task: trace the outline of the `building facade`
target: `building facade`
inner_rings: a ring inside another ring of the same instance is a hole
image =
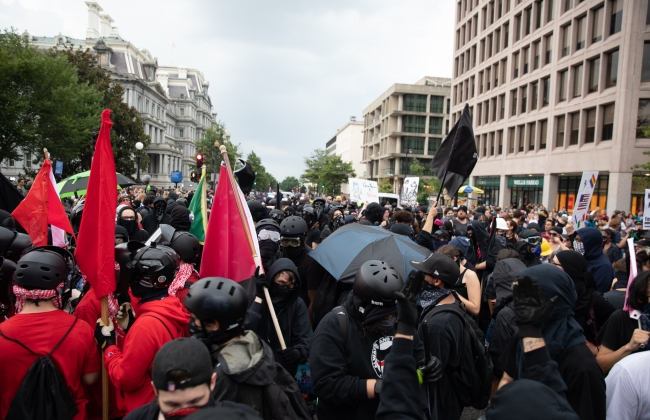
[[[335,136],[326,143],[326,151],[328,155],[337,155],[341,157],[342,161],[351,163],[357,177],[360,177],[366,171],[366,165],[362,163],[363,149],[363,140],[364,122],[356,120],[356,117],[351,117],[350,121],[342,128],[338,130]],[[350,194],[348,183],[340,185],[342,194]]]
[[[416,158],[425,167],[423,179],[429,179],[434,174],[430,168],[431,159],[440,146],[444,137],[449,131],[450,94],[451,78],[424,77],[414,84],[394,84],[363,111],[364,122],[362,163],[365,167],[363,172],[356,174],[363,178],[377,180],[384,178],[390,179],[394,192],[399,191],[406,176],[413,175],[410,166]]]
[[[195,163],[195,142],[203,137],[206,129],[214,124],[216,116],[208,93],[209,83],[200,71],[180,66],[159,66],[157,59],[145,49],[139,49],[121,36],[110,17],[96,2],[86,3],[88,10],[88,26],[85,39],[77,39],[60,34],[54,37],[34,36],[25,30],[22,36],[39,49],[62,48],[87,48],[98,57],[99,64],[113,79],[124,87],[124,102],[138,110],[144,121],[144,131],[151,139],[151,144],[145,151],[149,156],[149,167],[141,169],[141,176],[147,172],[151,177],[151,184],[166,187],[174,185],[171,181],[171,171],[182,171],[185,187],[191,188],[189,167]],[[2,161],[2,173],[15,177],[24,172],[24,165],[31,165],[30,155],[25,154],[22,161]]]
[[[484,202],[503,206],[539,203],[551,208],[572,210],[583,171],[600,171],[591,206],[603,209],[638,210],[642,204],[642,190],[634,178],[649,175],[632,167],[649,161],[643,152],[650,150],[650,131],[636,128],[650,125],[650,35],[648,1],[592,0],[459,0],[456,8],[452,95],[452,123],[458,119],[466,103],[470,105],[479,158],[470,182],[486,191],[476,198]]]

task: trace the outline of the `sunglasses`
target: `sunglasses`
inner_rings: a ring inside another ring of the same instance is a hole
[[[280,237],[280,242],[281,246],[286,247],[299,247],[302,241],[298,238],[292,238],[282,237],[281,239]]]
[[[549,236],[554,237],[558,237],[561,235],[555,232],[551,232],[550,234],[549,232]]]

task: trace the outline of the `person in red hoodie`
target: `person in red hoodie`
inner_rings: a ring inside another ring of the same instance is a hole
[[[16,297],[15,308],[16,315],[0,325],[0,370],[2,377],[0,384],[0,418],[7,418],[12,402],[28,371],[39,356],[50,355],[50,359],[63,378],[78,411],[73,418],[77,420],[87,419],[86,408],[87,400],[81,384],[92,384],[99,378],[100,360],[96,345],[93,339],[93,328],[83,322],[78,322],[75,317],[61,310],[62,304],[61,293],[64,287],[64,281],[72,271],[73,256],[67,251],[59,247],[45,246],[36,248],[22,256],[17,265],[14,278],[13,292]]]
[[[140,299],[136,319],[126,335],[122,349],[115,345],[116,339],[112,321],[106,327],[99,319],[94,333],[97,343],[103,351],[106,368],[111,381],[120,391],[126,406],[126,413],[152,401],[155,395],[151,382],[151,371],[154,357],[157,351],[167,342],[186,335],[190,317],[187,311],[176,297],[168,295],[168,288],[175,276],[179,265],[178,255],[170,248],[165,246],[158,246],[154,243],[150,246],[143,246],[137,250],[130,265],[133,270],[130,282],[131,293]]]

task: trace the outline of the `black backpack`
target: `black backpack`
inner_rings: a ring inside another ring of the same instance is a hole
[[[76,404],[69,391],[63,375],[57,370],[51,358],[52,355],[69,334],[77,322],[76,317],[71,326],[61,339],[46,356],[38,355],[19,341],[6,336],[0,330],[0,336],[19,345],[37,357],[25,376],[9,407],[6,418],[8,420],[20,420],[24,419],[39,420],[53,419],[58,420],[71,420],[78,412]]]
[[[434,307],[425,314],[422,322],[426,323],[435,315],[445,312],[452,313],[459,317],[464,326],[463,345],[460,364],[457,369],[450,369],[445,372],[449,377],[452,385],[461,402],[465,406],[471,406],[482,411],[487,405],[489,400],[493,377],[493,364],[485,346],[485,336],[468,313],[457,302],[453,304],[438,305]],[[424,341],[427,337],[421,337]]]
[[[317,326],[325,315],[338,305],[342,304],[346,300],[350,290],[352,289],[352,283],[339,282],[329,274],[324,275],[318,289],[312,305],[313,326]]]

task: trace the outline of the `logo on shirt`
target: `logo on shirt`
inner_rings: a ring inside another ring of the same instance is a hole
[[[392,346],[393,338],[392,336],[386,336],[376,340],[373,344],[371,354],[371,363],[374,370],[376,374],[379,378],[383,378],[384,361],[385,357],[389,354]]]

